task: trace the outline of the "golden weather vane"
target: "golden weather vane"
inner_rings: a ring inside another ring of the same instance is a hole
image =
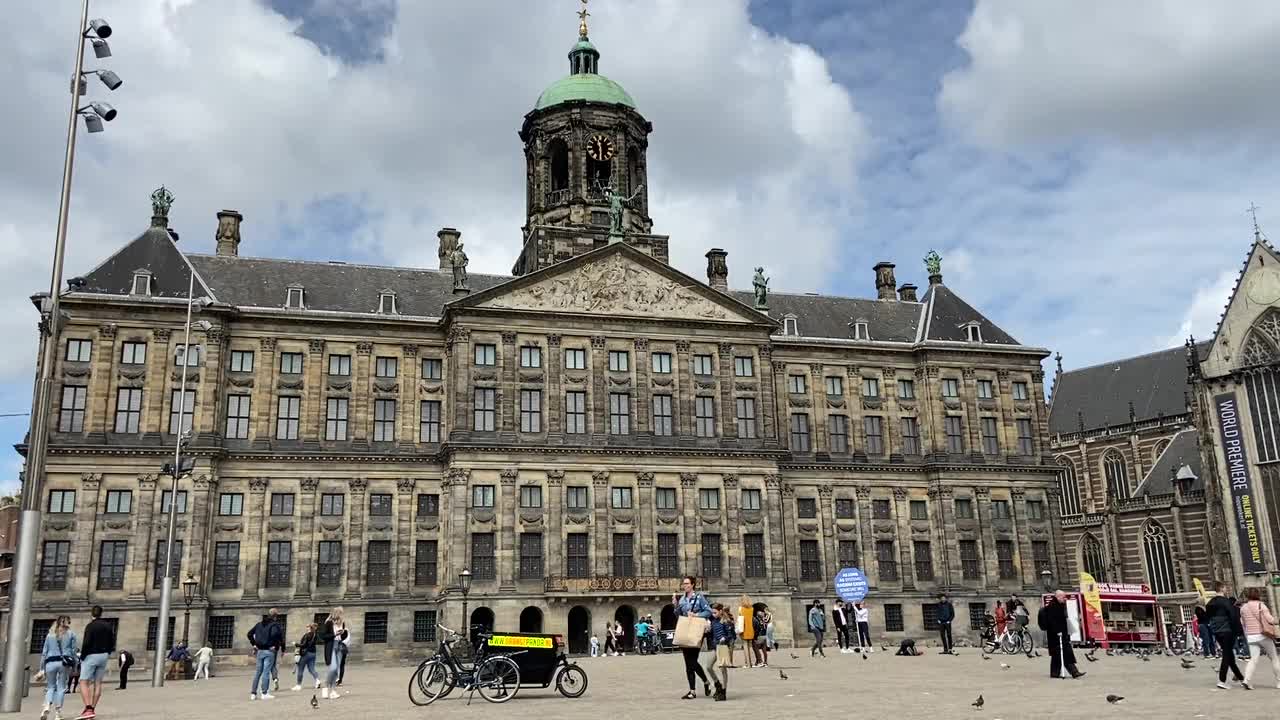
[[[590,15],[587,8],[588,0],[581,0],[582,8],[577,14],[580,20],[579,30],[580,38],[584,39],[588,39],[588,30],[587,19]]]

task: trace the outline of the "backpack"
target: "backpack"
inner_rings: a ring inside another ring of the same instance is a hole
[[[1046,606],[1040,609],[1037,616],[1037,621],[1039,629],[1048,633],[1048,627],[1049,623],[1048,618],[1048,607]]]
[[[754,635],[759,638],[765,635],[767,631],[767,628],[765,624],[759,616],[754,616],[752,620]]]
[[[255,647],[259,649],[271,649],[271,640],[270,625],[264,621],[256,625],[253,631],[252,641]]]

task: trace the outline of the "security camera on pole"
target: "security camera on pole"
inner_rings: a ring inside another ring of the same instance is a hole
[[[60,329],[64,321],[60,300],[76,140],[76,119],[83,114],[88,132],[101,132],[102,122],[114,119],[117,111],[106,103],[96,102],[81,107],[79,98],[85,90],[84,75],[96,74],[111,91],[123,84],[116,74],[108,70],[84,71],[85,41],[91,42],[97,58],[105,58],[111,55],[106,39],[113,33],[106,20],[88,18],[88,0],[83,0],[71,87],[71,98],[57,228],[49,293],[42,303],[41,312],[38,377],[31,417],[25,477],[22,487],[20,530],[10,598],[10,608],[3,674],[0,678],[0,712],[20,712],[31,623],[31,605],[36,573],[36,549],[41,521],[40,503],[46,466],[52,378]]]

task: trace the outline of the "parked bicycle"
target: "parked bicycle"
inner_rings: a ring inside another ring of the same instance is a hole
[[[453,649],[453,644],[465,640],[460,633],[438,624],[444,636],[435,655],[425,660],[417,667],[410,680],[408,691],[410,700],[416,705],[425,706],[450,693],[456,687],[461,686],[464,692],[469,692],[468,704],[477,691],[488,702],[504,703],[514,698],[520,687],[520,670],[512,656],[523,653],[489,654],[488,640],[493,634],[479,630],[474,631],[478,641],[473,663],[468,667]]]
[[[995,624],[984,625],[981,635],[982,650],[992,655],[998,650],[1006,654],[1020,653],[1030,655],[1034,649],[1034,638],[1028,629],[1015,623],[1007,623],[1004,631],[997,634]]]

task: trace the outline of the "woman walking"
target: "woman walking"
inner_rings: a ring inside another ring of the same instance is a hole
[[[214,652],[208,641],[205,641],[195,655],[196,665],[193,681],[198,681],[202,674],[207,681],[210,677],[209,669],[213,660]]]
[[[346,640],[350,635],[343,619],[343,607],[334,607],[317,633],[317,643],[323,643],[326,672],[321,689],[321,698],[337,700],[340,696],[336,687],[343,659],[346,653]]]
[[[732,654],[732,643],[735,627],[735,615],[730,608],[717,604],[713,606],[714,615],[711,622],[711,631],[715,652],[712,659],[707,668],[716,685],[714,700],[723,701],[727,699],[728,670],[731,666]],[[717,666],[720,672],[720,679],[716,680],[715,675]]]
[[[1276,621],[1269,609],[1261,600],[1261,594],[1258,587],[1250,587],[1245,590],[1246,601],[1240,608],[1241,622],[1250,651],[1250,658],[1245,668],[1243,686],[1247,689],[1252,689],[1253,672],[1264,655],[1269,658],[1278,688],[1280,688],[1280,659],[1277,655],[1276,640]]]
[[[47,720],[51,709],[53,712],[53,720],[62,720],[61,710],[68,687],[68,678],[73,667],[78,664],[77,638],[70,628],[70,617],[61,615],[50,628],[43,645],[41,666],[46,679],[47,686],[44,706],[40,716],[41,720]]]
[[[605,634],[606,640],[604,652],[605,656],[617,656],[617,649],[615,639],[615,635],[612,622],[606,621],[605,626]]]
[[[675,610],[677,617],[685,616],[702,618],[708,620],[712,618],[711,609],[705,597],[696,591],[696,584],[693,576],[685,576],[681,584],[681,594],[672,597],[672,603],[676,606]],[[711,695],[710,681],[698,661],[701,644],[693,647],[682,647],[681,651],[684,661],[689,691],[681,698],[687,700],[696,699],[695,684],[695,676],[701,679],[707,696]]]
[[[321,684],[319,676],[316,670],[317,625],[313,624],[308,624],[302,637],[296,644],[296,685],[291,689],[295,692],[301,690],[301,686],[304,670],[309,672],[315,681],[315,687],[319,688]]]

